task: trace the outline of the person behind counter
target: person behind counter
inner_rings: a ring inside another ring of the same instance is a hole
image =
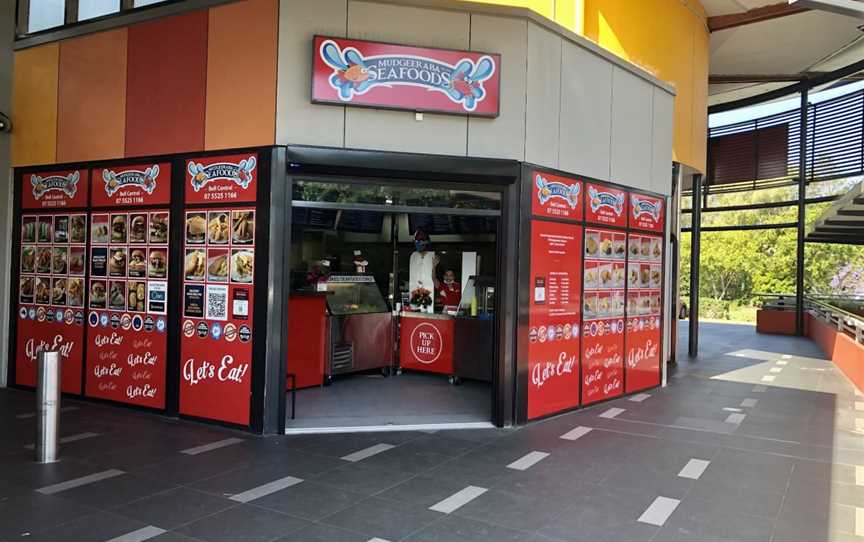
[[[436,295],[437,299],[436,303],[443,307],[458,307],[461,300],[461,284],[455,281],[455,271],[448,269],[444,273],[441,281],[435,280]]]

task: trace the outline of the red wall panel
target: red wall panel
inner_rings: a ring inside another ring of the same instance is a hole
[[[159,19],[129,27],[126,126],[126,156],[132,156],[173,153],[203,150],[204,146],[208,11],[197,11],[182,15]]]
[[[823,351],[844,373],[859,390],[864,390],[864,347],[857,343],[851,338],[818,319],[807,314],[809,325],[808,335]]]

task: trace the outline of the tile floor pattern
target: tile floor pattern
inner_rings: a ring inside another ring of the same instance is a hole
[[[758,335],[748,326],[703,324],[702,355],[694,364],[683,358],[665,390],[649,390],[642,401],[618,400],[515,429],[274,437],[266,438],[117,408],[67,400],[62,418],[63,461],[45,466],[32,463],[33,419],[33,394],[0,389],[0,541],[210,541],[397,542],[496,541],[687,542],[847,542],[864,540],[864,413],[856,406],[864,400],[809,340]],[[613,408],[616,416],[599,416]]]

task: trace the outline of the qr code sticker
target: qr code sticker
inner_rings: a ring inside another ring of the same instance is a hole
[[[206,296],[206,309],[205,318],[211,320],[218,320],[223,321],[227,320],[228,314],[228,287],[225,285],[207,285]]]

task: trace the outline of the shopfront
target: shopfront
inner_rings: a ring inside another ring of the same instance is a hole
[[[23,162],[15,171],[14,242],[9,383],[32,389],[38,351],[56,348],[63,358],[63,391],[73,396],[263,432],[517,424],[660,385],[668,348],[667,199],[671,189],[672,89],[649,74],[544,21],[491,7],[349,2],[248,0],[131,25],[99,41],[76,37],[82,59],[101,51],[110,38],[128,43],[128,58],[112,72],[135,91],[117,102],[127,118],[154,122],[122,124],[126,145],[107,154],[75,152],[95,129],[70,131],[61,117],[56,147],[35,167]],[[278,15],[278,27],[248,46],[264,61],[248,65],[248,86],[220,76],[234,27],[205,22],[242,20],[262,29]],[[82,99],[67,92],[83,67],[64,64],[55,101],[65,110]],[[176,28],[194,28],[196,49],[179,42]],[[169,103],[189,114],[174,115],[153,103]],[[87,71],[88,88],[109,89]],[[142,80],[150,81],[146,100],[138,95]]]

